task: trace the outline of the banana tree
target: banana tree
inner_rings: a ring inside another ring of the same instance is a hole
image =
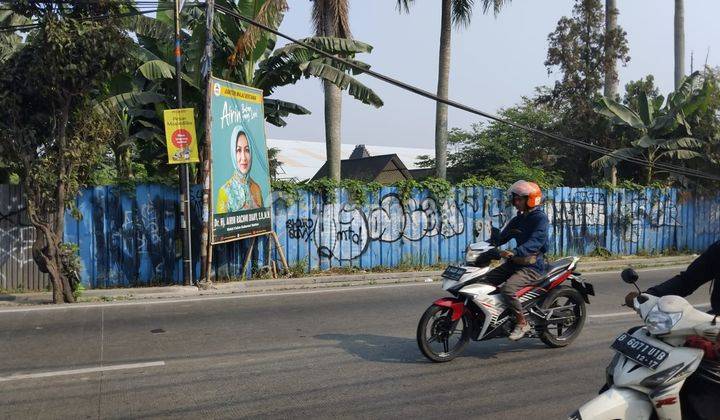
[[[17,32],[11,31],[0,32],[0,62],[4,61],[23,46],[23,39]],[[22,26],[32,23],[31,19],[16,12],[10,9],[0,9],[0,27],[5,28]]]
[[[350,39],[326,37],[312,37],[299,41],[333,55],[342,55],[345,60],[355,66],[350,66],[336,61],[298,43],[292,43],[276,50],[271,56],[259,63],[253,82],[258,87],[271,94],[277,87],[295,83],[302,78],[316,77],[333,84],[343,90],[347,89],[350,95],[363,103],[377,107],[381,107],[383,103],[382,99],[371,89],[364,85],[353,76],[361,74],[371,66],[354,58],[357,53],[370,53],[373,47],[368,44]]]
[[[639,95],[638,109],[634,110],[608,97],[602,98],[596,105],[595,111],[610,118],[614,124],[629,127],[638,132],[639,138],[631,143],[631,147],[618,149],[594,161],[592,166],[606,168],[617,164],[625,158],[639,158],[647,161],[646,181],[649,185],[655,175],[666,172],[655,169],[658,163],[671,159],[686,160],[702,157],[701,149],[706,141],[693,137],[687,118],[707,106],[714,85],[705,79],[703,75],[697,72],[687,78],[675,92],[668,94],[667,102],[663,96],[650,100],[644,92]]]

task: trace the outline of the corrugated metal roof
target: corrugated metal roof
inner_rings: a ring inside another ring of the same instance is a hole
[[[279,149],[278,160],[283,163],[278,179],[294,178],[300,180],[309,179],[313,177],[326,161],[325,142],[267,139],[268,147]],[[382,146],[365,144],[366,148],[372,156],[395,154],[399,157],[408,169],[419,168],[416,164],[417,156],[422,155],[434,155],[434,149]],[[348,159],[356,145],[352,144],[341,144],[341,159]]]

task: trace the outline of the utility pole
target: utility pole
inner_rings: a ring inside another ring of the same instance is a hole
[[[201,268],[202,272],[199,287],[206,287],[211,283],[212,251],[212,245],[210,239],[210,232],[212,220],[212,214],[210,214],[210,201],[211,187],[210,182],[211,160],[211,123],[212,117],[211,112],[212,88],[211,84],[213,52],[213,30],[214,8],[215,0],[206,0],[206,41],[204,57],[206,94],[205,97],[205,126],[202,168],[203,196],[203,223],[201,237],[201,248],[200,252],[201,260]]]
[[[182,163],[179,168],[180,186],[180,209],[182,241],[183,277],[183,282],[185,286],[194,283],[194,279],[192,263],[191,237],[190,222],[190,194],[189,167],[187,163]],[[182,78],[181,80],[182,64],[181,33],[180,28],[181,24],[180,13],[182,7],[181,0],[175,0],[175,11],[174,15],[175,31],[175,65],[177,88],[177,109],[183,108],[182,93]]]

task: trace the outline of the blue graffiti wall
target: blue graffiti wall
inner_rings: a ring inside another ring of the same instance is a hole
[[[297,264],[308,270],[351,266],[363,268],[397,266],[403,264],[433,264],[461,261],[468,243],[489,238],[491,227],[500,227],[513,216],[502,190],[478,187],[456,190],[448,200],[436,200],[425,191],[416,193],[404,202],[395,188],[384,188],[368,197],[367,205],[354,204],[346,191],[338,191],[335,203],[325,203],[320,195],[304,192],[294,201],[280,193],[273,196],[274,226],[291,266]],[[629,254],[661,252],[673,249],[701,251],[720,238],[720,196],[700,196],[673,190],[611,191],[594,188],[555,188],[545,192],[544,208],[551,222],[550,253],[558,255],[588,254],[599,246],[617,254]],[[65,240],[79,245],[83,268],[81,278],[88,287],[98,288],[158,284],[177,284],[182,281],[180,257],[178,197],[176,189],[155,185],[140,185],[132,193],[112,187],[98,187],[85,190],[76,202],[82,217],[77,219],[67,212]],[[250,241],[246,240],[214,247],[213,267],[216,277],[223,279],[239,278]],[[200,188],[195,187],[191,193],[194,249],[199,250],[202,201]],[[278,257],[274,249],[269,254],[267,240],[259,240],[253,256],[256,265],[264,265]],[[199,262],[195,259],[196,275],[199,274]]]

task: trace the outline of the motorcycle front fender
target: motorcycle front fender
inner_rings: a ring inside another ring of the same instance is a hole
[[[653,412],[653,407],[647,396],[637,391],[629,389],[612,387],[584,405],[567,419],[572,420],[603,420],[612,419],[635,420],[646,420],[650,418]]]
[[[434,304],[435,305],[451,309],[451,320],[456,321],[460,319],[463,315],[465,311],[465,306],[464,301],[456,298],[445,297],[447,298],[442,298],[435,301]]]

